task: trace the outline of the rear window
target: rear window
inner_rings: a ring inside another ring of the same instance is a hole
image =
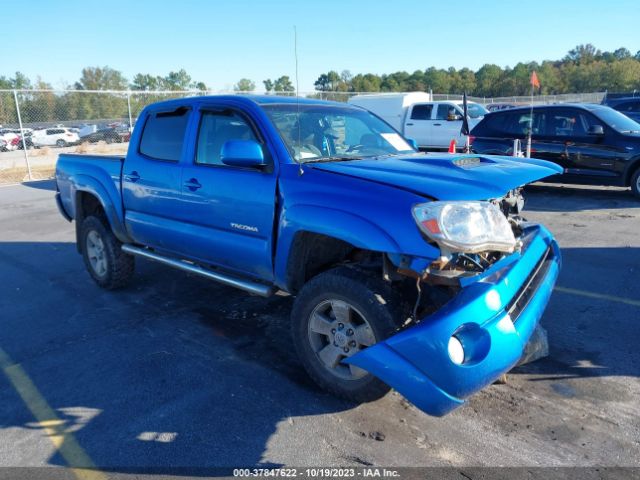
[[[506,115],[503,113],[495,113],[487,116],[473,129],[473,134],[477,136],[483,136],[492,137],[504,134],[505,127],[504,127]]]
[[[617,110],[624,113],[625,112],[640,112],[640,101],[630,101],[632,102],[621,103],[613,108]]]
[[[433,107],[433,105],[415,105],[412,110],[411,117],[412,120],[430,120]]]
[[[139,149],[140,153],[154,159],[169,161],[179,161],[181,156],[185,133],[190,111],[186,108],[180,108],[171,112],[163,112],[151,114],[148,118],[143,131]]]

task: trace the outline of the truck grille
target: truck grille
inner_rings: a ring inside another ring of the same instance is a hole
[[[509,314],[514,324],[527,306],[545,277],[550,267],[554,257],[553,249],[549,247],[542,256],[523,284],[520,289],[507,305],[506,309]]]

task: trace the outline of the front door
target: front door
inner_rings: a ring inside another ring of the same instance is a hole
[[[437,107],[434,120],[432,124],[432,138],[433,146],[439,148],[447,148],[452,140],[455,140],[458,148],[463,148],[465,141],[460,133],[462,126],[462,114],[454,105],[445,103],[439,103]]]
[[[185,162],[182,177],[182,197],[180,215],[190,256],[206,263],[252,275],[265,280],[271,280],[273,276],[272,261],[272,243],[276,198],[276,173],[271,154],[261,133],[245,113],[240,110],[219,105],[202,106],[198,114],[198,134],[189,160]],[[272,165],[266,169],[246,168],[225,165],[221,159],[221,150],[225,142],[230,140],[254,140],[261,144],[265,158],[271,159]]]

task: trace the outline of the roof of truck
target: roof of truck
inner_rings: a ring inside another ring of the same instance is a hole
[[[182,105],[180,106],[188,105],[205,100],[234,100],[249,103],[249,102],[260,105],[275,104],[288,104],[313,105],[331,105],[356,108],[346,103],[302,97],[289,96],[244,94],[230,95],[226,95],[215,95],[201,96],[185,97],[167,100],[155,103],[154,105],[159,106],[165,105],[167,106]]]

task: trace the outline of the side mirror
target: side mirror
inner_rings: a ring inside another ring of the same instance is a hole
[[[602,125],[593,125],[589,127],[588,132],[589,135],[595,135],[600,136],[604,135],[604,129]]]
[[[405,138],[405,139],[413,149],[418,150],[420,149],[416,140],[412,138]]]
[[[225,165],[249,168],[259,168],[265,166],[266,164],[262,147],[259,143],[253,140],[228,140],[223,145],[221,151],[221,160]]]

